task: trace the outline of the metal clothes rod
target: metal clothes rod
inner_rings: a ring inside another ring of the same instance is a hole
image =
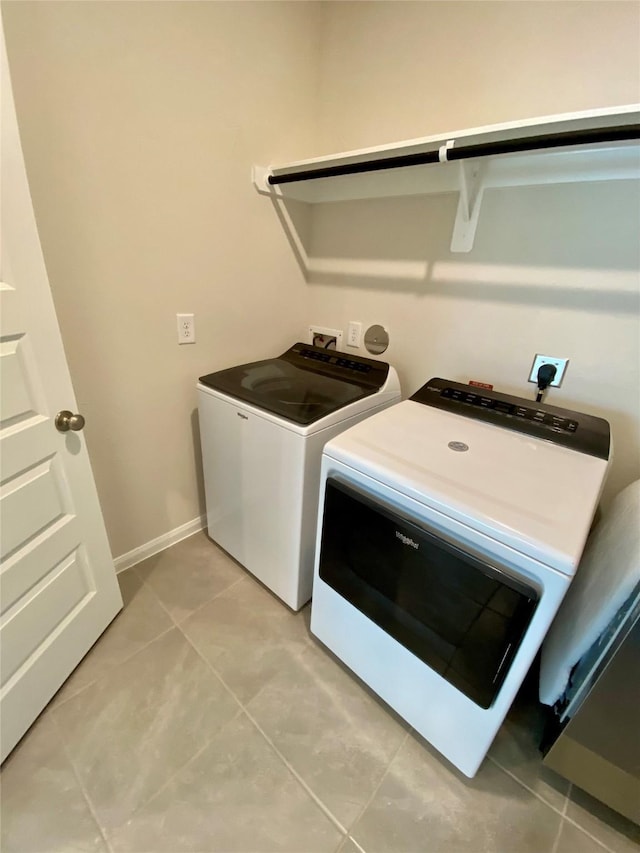
[[[578,145],[625,141],[640,139],[640,124],[615,127],[583,130],[467,145],[458,147],[446,147],[443,141],[444,155],[446,161],[462,160],[477,157],[515,153]],[[432,151],[394,156],[347,164],[323,167],[278,175],[269,175],[268,180],[269,185],[276,185],[324,178],[385,170],[403,167],[437,163],[441,161],[441,147]]]

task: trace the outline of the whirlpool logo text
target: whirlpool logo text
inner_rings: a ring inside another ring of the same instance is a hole
[[[404,545],[408,545],[415,549],[419,549],[419,544],[412,539],[396,529],[395,535]]]

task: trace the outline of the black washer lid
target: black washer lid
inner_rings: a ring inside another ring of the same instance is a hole
[[[200,382],[206,386],[275,414],[300,425],[308,425],[349,404],[374,393],[384,385],[390,369],[387,363],[301,343],[297,343],[279,357],[240,365],[200,377]]]

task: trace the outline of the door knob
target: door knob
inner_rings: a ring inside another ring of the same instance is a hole
[[[55,425],[57,430],[61,432],[66,432],[70,430],[75,431],[81,431],[85,425],[85,418],[79,413],[74,414],[67,410],[62,410],[55,416]]]

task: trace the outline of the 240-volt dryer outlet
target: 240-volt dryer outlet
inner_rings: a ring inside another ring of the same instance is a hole
[[[537,384],[538,378],[538,372],[541,366],[546,364],[550,364],[556,367],[556,373],[554,378],[549,387],[560,387],[569,359],[546,356],[536,353],[528,381]]]

